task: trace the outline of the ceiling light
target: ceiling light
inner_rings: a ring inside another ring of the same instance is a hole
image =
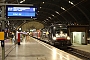
[[[44,1],[43,4],[45,3]]]
[[[72,1],[71,4],[73,5]]]
[[[48,20],[50,19],[45,19]]]
[[[68,2],[71,3],[71,1]]]
[[[40,8],[42,8],[41,6]]]
[[[56,11],[55,12],[60,15],[60,13]]]
[[[38,12],[39,12],[39,11],[38,10]]]
[[[62,27],[61,25],[60,27]]]
[[[47,17],[50,18],[51,20],[51,17]]]
[[[52,16],[54,16],[53,13]]]
[[[65,8],[61,7],[62,10],[67,10]]]
[[[62,9],[65,10],[65,8]]]
[[[70,4],[75,6],[75,4],[73,2],[69,1]]]
[[[62,7],[61,8],[62,10]]]
[[[20,3],[23,3],[23,1],[20,1]]]
[[[46,20],[43,21],[46,22]]]

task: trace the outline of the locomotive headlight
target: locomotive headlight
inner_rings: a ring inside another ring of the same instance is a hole
[[[53,40],[56,40],[56,37],[53,37]]]
[[[67,40],[70,40],[70,37],[68,35]]]

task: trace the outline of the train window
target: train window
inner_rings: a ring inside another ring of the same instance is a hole
[[[64,28],[56,27],[55,31],[57,32],[55,33],[60,33],[60,31],[63,31],[63,33],[67,33],[67,28]]]
[[[67,33],[67,29],[62,29],[60,30],[64,32],[62,33]]]

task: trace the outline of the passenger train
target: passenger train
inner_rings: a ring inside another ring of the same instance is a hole
[[[36,32],[35,33],[33,32],[34,35],[32,36],[36,35],[38,36],[34,38],[36,38],[46,41],[50,44],[53,45],[66,46],[70,46],[71,44],[70,38],[67,34],[67,26],[63,24],[54,24],[56,25],[52,25],[47,28],[43,29],[38,32],[36,33],[38,34],[35,34]]]

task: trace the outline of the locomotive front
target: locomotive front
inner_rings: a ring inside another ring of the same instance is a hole
[[[67,27],[64,25],[55,25],[57,26],[53,26],[52,29],[52,35],[51,33],[52,37],[52,40],[51,40],[54,44],[55,45],[64,46],[68,46],[72,44],[70,43],[70,41],[71,43],[70,38],[67,34]]]

